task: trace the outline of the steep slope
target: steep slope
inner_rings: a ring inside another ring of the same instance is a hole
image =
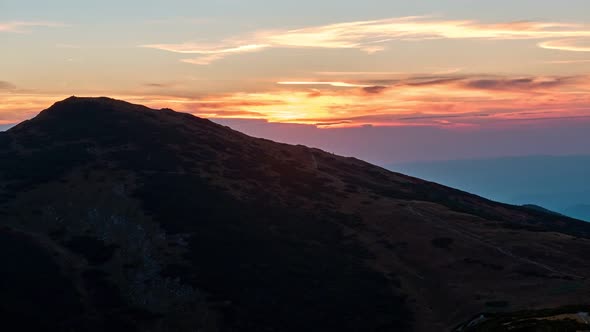
[[[352,158],[345,158],[302,146],[292,146],[253,138],[203,119],[169,110],[155,110],[106,98],[71,98],[57,103],[34,118],[0,134],[0,211],[4,252],[2,263],[18,267],[10,274],[0,276],[0,286],[13,290],[0,302],[0,317],[18,322],[26,329],[98,330],[185,331],[422,331],[449,330],[481,312],[512,311],[584,304],[590,295],[588,253],[590,246],[590,224],[522,207],[499,204],[450,188],[397,174]],[[34,300],[42,297],[37,289],[64,304],[57,311],[52,303]]]

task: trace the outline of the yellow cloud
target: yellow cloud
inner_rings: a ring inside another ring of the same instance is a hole
[[[342,82],[333,82],[311,81],[307,82],[303,81],[286,81],[282,82],[277,82],[277,84],[282,85],[326,85],[334,87],[370,87],[371,85],[358,84]]]
[[[557,50],[565,51],[582,52],[590,52],[590,37],[588,38],[575,38],[554,40],[546,41],[538,44],[541,48]]]
[[[573,64],[577,64],[590,63],[590,60],[586,60],[582,59],[583,60],[560,60],[544,61],[541,63],[551,64],[562,65]]]

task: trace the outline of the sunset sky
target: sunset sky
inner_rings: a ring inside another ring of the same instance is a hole
[[[33,116],[56,101],[71,95],[86,96],[104,95],[159,108],[167,107],[211,118],[251,134],[289,142],[309,144],[380,163],[400,161],[533,154],[590,154],[590,94],[590,1],[507,0],[487,1],[460,0],[382,1],[305,0],[293,1],[244,0],[188,1],[65,1],[1,0],[0,5],[0,126],[9,126]]]

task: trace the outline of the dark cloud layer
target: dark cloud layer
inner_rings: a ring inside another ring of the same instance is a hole
[[[4,81],[0,81],[0,90],[11,90],[16,89],[16,86],[13,84],[9,82]]]
[[[587,78],[582,76],[574,77],[534,77],[536,76],[514,78],[495,76],[467,75],[431,76],[423,76],[415,76],[398,79],[365,80],[356,83],[362,84],[375,85],[362,90],[368,93],[379,93],[390,87],[409,86],[414,86],[418,87],[423,86],[446,85],[453,84],[467,88],[485,90],[502,90],[543,89],[559,87],[565,85],[575,83],[575,81]]]
[[[372,87],[367,87],[363,88],[363,91],[368,94],[378,94],[382,92],[387,89],[389,88],[385,86],[370,86]]]
[[[549,88],[558,87],[572,82],[572,78],[566,77],[543,79],[528,77],[527,78],[509,79],[504,78],[496,79],[476,79],[466,82],[465,86],[477,89],[496,90],[532,89]]]
[[[148,83],[144,84],[144,86],[152,88],[169,88],[174,86],[174,84],[168,83]]]

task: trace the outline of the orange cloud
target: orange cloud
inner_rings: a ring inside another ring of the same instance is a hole
[[[307,84],[318,85],[313,80],[304,84],[287,85],[288,89],[256,93],[232,93],[202,98],[198,102],[184,104],[186,111],[202,116],[225,118],[258,118],[273,122],[309,124],[325,127],[359,126],[368,124],[379,125],[471,126],[484,124],[488,121],[508,121],[590,116],[590,77],[485,77],[455,76],[451,77],[413,77],[393,80],[386,86],[373,85],[370,81],[347,83],[351,89],[343,90],[327,81],[322,89],[308,89]],[[233,111],[223,115],[220,110]],[[355,86],[370,86],[363,88]]]
[[[155,108],[170,108],[208,118],[232,118],[259,119],[271,122],[306,124],[322,127],[355,127],[367,125],[380,126],[440,126],[458,128],[485,126],[494,122],[513,123],[520,121],[563,119],[580,119],[590,117],[590,76],[566,77],[557,76],[547,77],[541,76],[519,77],[461,75],[437,76],[398,77],[388,80],[347,80],[343,89],[341,82],[305,81],[301,84],[273,86],[257,93],[239,92],[200,96],[142,95],[130,93],[111,96]],[[66,96],[30,94],[22,94],[12,91],[0,92],[0,122],[13,123],[34,116],[38,111]]]
[[[204,56],[194,59],[186,59],[182,61],[198,64],[207,64],[232,54],[259,51],[269,48],[312,48],[357,49],[370,54],[384,50],[388,42],[396,40],[457,39],[510,40],[547,40],[538,45],[543,48],[550,48],[573,51],[588,50],[585,46],[571,45],[581,39],[590,37],[590,27],[578,24],[547,22],[532,22],[528,21],[488,24],[470,20],[444,20],[421,16],[407,17],[364,21],[348,22],[289,30],[258,31],[241,38],[234,38],[223,41],[217,45],[204,45],[192,43],[141,45],[144,47],[185,54],[199,54]]]
[[[31,94],[9,93],[3,93],[0,89],[0,122],[3,124],[10,124],[17,123],[35,116],[39,111],[44,109],[55,102],[64,98],[66,96],[54,95]]]

